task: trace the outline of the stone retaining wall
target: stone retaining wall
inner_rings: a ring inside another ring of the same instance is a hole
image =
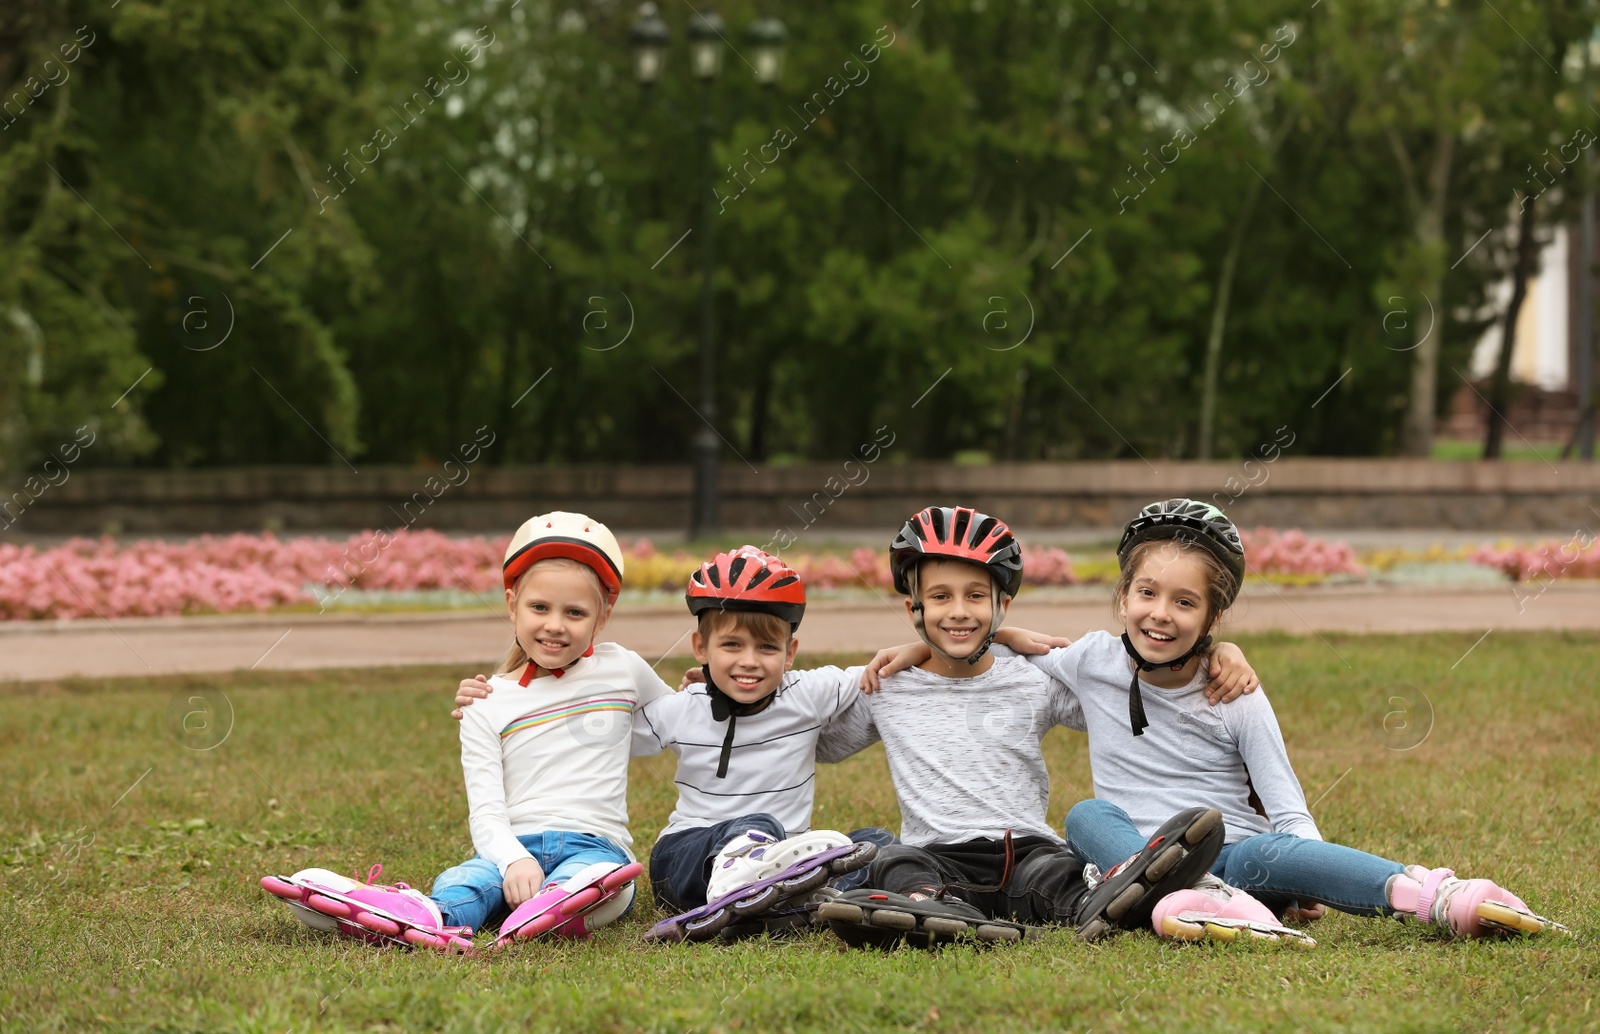
[[[723,524],[741,530],[800,533],[813,523],[819,529],[885,528],[930,502],[964,503],[991,510],[1018,527],[1116,527],[1150,500],[1180,495],[1213,499],[1242,524],[1305,527],[1572,531],[1600,527],[1600,468],[1574,461],[1555,464],[1351,459],[1281,459],[1276,462],[1026,463],[960,466],[944,463],[894,463],[878,461],[751,468],[734,463],[722,467]],[[176,472],[84,470],[34,496],[11,496],[0,515],[0,536],[12,529],[30,534],[163,533],[413,527],[504,532],[535,512],[556,508],[584,511],[620,529],[677,529],[687,523],[691,482],[688,467],[585,466],[499,469],[451,464],[441,468],[249,468]]]

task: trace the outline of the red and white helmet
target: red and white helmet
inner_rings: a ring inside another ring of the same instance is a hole
[[[891,544],[890,556],[894,587],[900,594],[911,595],[911,575],[920,561],[927,558],[945,558],[971,561],[986,567],[1005,595],[1014,597],[1022,585],[1023,571],[1021,547],[1004,522],[968,507],[927,507],[906,522]]]
[[[749,544],[733,551],[720,553],[704,563],[689,578],[686,597],[690,612],[696,617],[711,609],[769,613],[789,623],[792,630],[797,629],[805,609],[805,591],[798,574],[780,559]]]
[[[531,518],[518,529],[508,545],[503,565],[504,586],[509,590],[536,561],[557,557],[571,559],[588,566],[596,573],[604,589],[608,605],[614,604],[621,590],[624,563],[622,552],[615,537],[605,525],[582,514],[556,511]]]

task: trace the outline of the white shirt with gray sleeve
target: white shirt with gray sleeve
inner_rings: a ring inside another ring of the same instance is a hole
[[[1070,686],[1080,699],[1089,734],[1089,750],[1096,796],[1124,809],[1141,833],[1148,836],[1177,811],[1194,806],[1216,807],[1224,814],[1227,844],[1266,832],[1290,833],[1306,839],[1322,840],[1292,767],[1272,707],[1263,689],[1214,707],[1205,700],[1206,668],[1202,662],[1194,679],[1179,689],[1164,689],[1141,679],[1141,694],[1149,724],[1140,737],[1131,733],[1128,697],[1133,668],[1120,638],[1098,630],[1084,636],[1070,647],[1027,658],[1041,670]],[[1271,820],[1262,816],[1248,803],[1252,786]]]
[[[912,846],[959,843],[982,838],[1001,839],[1009,829],[1017,836],[1038,836],[1061,842],[1061,837],[1048,824],[1049,777],[1039,743],[1056,724],[1083,731],[1084,714],[1072,692],[1056,679],[1013,655],[998,657],[985,673],[965,678],[948,678],[913,668],[883,679],[879,691],[866,698],[870,707],[850,709],[824,732],[818,755],[825,761],[861,750],[881,736],[902,816],[901,841]]]

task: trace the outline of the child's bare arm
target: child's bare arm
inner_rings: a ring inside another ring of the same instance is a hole
[[[465,679],[459,684],[455,700],[456,707],[451,713],[451,717],[459,721],[463,718],[463,708],[470,706],[475,699],[487,698],[492,692],[492,688],[489,684],[486,676],[481,674],[469,679]]]
[[[1208,672],[1209,682],[1205,690],[1208,702],[1213,705],[1230,701],[1243,694],[1254,692],[1260,685],[1259,679],[1238,646],[1230,642],[1215,644],[1210,653]]]
[[[1070,647],[1073,642],[1070,638],[1050,635],[1005,625],[996,633],[994,641],[1021,655],[1042,655],[1048,653],[1050,649]]]

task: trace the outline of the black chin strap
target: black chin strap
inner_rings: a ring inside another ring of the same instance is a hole
[[[727,730],[721,748],[716,778],[725,778],[735,737],[737,717],[753,715],[767,709],[776,694],[776,690],[759,700],[749,703],[741,703],[726,694],[714,682],[708,665],[703,665],[702,670],[714,720],[718,722],[727,721]]]
[[[1192,658],[1206,651],[1212,643],[1212,637],[1208,635],[1201,637],[1190,650],[1171,662],[1152,663],[1144,659],[1134,646],[1126,630],[1120,637],[1127,653],[1135,666],[1129,689],[1129,712],[1133,736],[1140,736],[1148,725],[1140,687],[1140,672],[1151,671],[1164,667],[1178,670]]]

